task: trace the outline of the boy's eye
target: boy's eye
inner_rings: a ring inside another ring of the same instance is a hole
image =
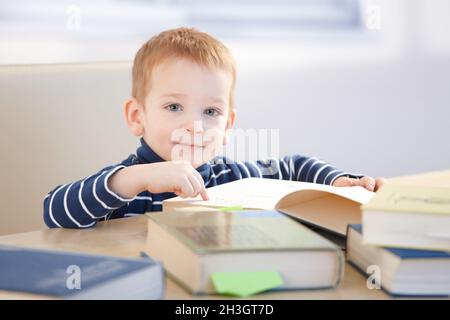
[[[167,106],[166,105],[166,109],[173,112],[180,111],[181,111],[182,108],[181,107],[179,104],[171,104]]]
[[[205,113],[206,115],[214,117],[220,115],[219,111],[214,108],[208,108],[204,111],[204,115]]]

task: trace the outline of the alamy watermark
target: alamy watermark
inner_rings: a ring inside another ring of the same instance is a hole
[[[177,129],[172,132],[171,137],[173,144],[171,148],[171,160],[183,160],[193,164],[200,164],[212,161],[212,165],[219,162],[230,163],[234,163],[236,159],[240,161],[247,161],[251,162],[260,159],[265,159],[265,162],[258,166],[263,175],[272,175],[277,173],[280,165],[278,161],[280,152],[280,136],[279,129],[236,129],[226,132],[216,129],[203,130],[201,122],[194,122],[194,134],[190,134],[184,129]],[[226,134],[227,143],[223,142]],[[215,157],[219,155],[224,157]]]
[[[66,28],[71,31],[77,31],[81,29],[81,10],[80,6],[73,4],[69,6],[68,6],[66,10]]]
[[[379,5],[376,3],[371,1],[366,3],[365,8],[364,16],[365,20],[365,25],[368,30],[372,30],[376,31],[381,29],[381,9]]]
[[[371,265],[367,267],[366,272],[369,276],[367,279],[366,284],[367,288],[371,290],[376,289],[378,290],[381,289],[381,269],[379,266],[375,265]]]
[[[81,290],[81,269],[79,266],[75,265],[71,265],[67,267],[66,272],[69,275],[66,280],[66,288],[69,290]]]

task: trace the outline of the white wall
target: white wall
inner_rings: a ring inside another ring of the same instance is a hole
[[[450,39],[450,1],[381,1],[382,24],[381,37],[371,39],[370,34],[367,41],[345,41],[333,43],[302,43],[289,46],[277,43],[271,45],[251,48],[247,45],[234,45],[240,64],[240,71],[237,90],[238,126],[245,128],[280,128],[280,154],[302,153],[319,157],[349,171],[377,176],[388,177],[450,168]]]

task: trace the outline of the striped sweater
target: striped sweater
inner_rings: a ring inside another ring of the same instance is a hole
[[[141,145],[137,150],[136,154],[132,154],[119,164],[109,166],[90,176],[78,181],[58,186],[47,194],[44,200],[44,221],[48,227],[79,228],[86,228],[94,226],[99,221],[138,215],[150,211],[162,211],[162,201],[176,195],[169,192],[154,194],[147,191],[129,199],[124,198],[110,190],[108,186],[108,180],[114,173],[123,168],[134,165],[159,162],[164,161],[141,138]],[[339,176],[362,177],[344,172],[314,157],[308,157],[300,155],[292,155],[278,159],[260,160],[252,162],[246,161],[241,162],[222,157],[217,157],[195,169],[201,174],[206,188],[248,177],[257,177],[318,183],[331,185]]]

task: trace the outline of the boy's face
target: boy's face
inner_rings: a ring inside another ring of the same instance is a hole
[[[231,73],[221,69],[212,69],[183,58],[172,58],[158,65],[153,69],[150,82],[150,90],[145,98],[144,107],[141,113],[141,119],[143,126],[143,137],[147,144],[161,157],[165,160],[177,160],[182,159],[187,161],[196,167],[212,159],[227,141],[227,131],[234,125],[235,111],[230,109],[229,101],[232,83]]]

